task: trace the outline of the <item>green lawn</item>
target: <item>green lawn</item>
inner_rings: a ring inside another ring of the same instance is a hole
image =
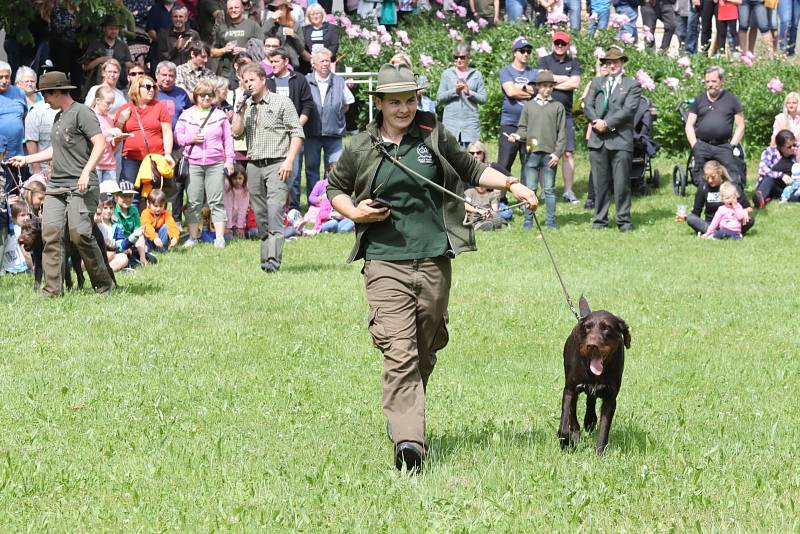
[[[0,306],[7,322],[0,340],[2,359],[0,429],[0,531],[174,531],[251,530],[324,532],[697,531],[709,532],[800,531],[800,427],[795,420],[800,369],[796,314],[798,309],[797,228],[800,206],[770,206],[743,242],[701,241],[672,219],[677,200],[665,186],[656,195],[634,200],[635,232],[592,231],[583,207],[558,203],[559,230],[546,233],[570,292],[621,315],[631,327],[632,342],[606,457],[595,457],[592,434],[572,454],[560,451],[556,436],[563,382],[562,345],[574,323],[537,233],[522,231],[519,214],[511,230],[479,236],[479,252],[462,255],[454,263],[449,346],[441,353],[428,395],[429,460],[424,473],[413,478],[395,471],[380,406],[381,355],[370,344],[360,266],[344,264],[353,236],[321,236],[288,243],[282,272],[269,276],[258,270],[258,244],[239,241],[220,251],[207,246],[165,254],[157,266],[119,277],[121,288],[108,300],[84,292],[49,301],[33,295],[27,276],[0,278]]]

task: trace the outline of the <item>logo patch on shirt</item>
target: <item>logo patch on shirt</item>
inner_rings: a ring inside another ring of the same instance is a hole
[[[712,203],[716,203],[721,202],[721,197],[719,192],[708,192],[707,197],[707,202]]]
[[[433,164],[433,157],[429,150],[427,146],[423,144],[419,144],[416,149],[417,153],[418,163],[422,164],[427,165]]]

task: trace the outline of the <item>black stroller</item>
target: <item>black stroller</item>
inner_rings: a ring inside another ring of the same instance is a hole
[[[672,176],[673,191],[674,195],[684,196],[686,192],[686,188],[689,181],[697,187],[703,179],[703,169],[695,169],[695,159],[691,150],[690,151],[685,167],[677,164],[673,167]],[[742,160],[742,167],[741,186],[743,190],[746,185],[746,158],[744,147],[740,144],[734,146],[734,154],[738,159]],[[688,118],[689,106],[694,103],[694,98],[680,102],[676,110],[680,115],[683,124],[686,124]]]
[[[647,97],[641,96],[634,120],[633,149],[631,168],[631,186],[633,191],[638,194],[646,194],[649,186],[656,189],[660,186],[660,172],[652,167],[652,159],[657,153],[660,147],[651,136],[652,129],[656,113]]]

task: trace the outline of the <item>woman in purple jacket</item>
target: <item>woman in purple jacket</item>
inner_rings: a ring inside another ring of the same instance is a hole
[[[183,246],[190,247],[197,243],[200,235],[199,222],[205,196],[211,211],[211,218],[215,233],[214,247],[224,248],[225,244],[224,238],[226,218],[226,212],[224,204],[224,169],[229,174],[233,172],[234,152],[230,123],[225,113],[214,106],[215,93],[214,82],[209,79],[201,79],[193,89],[194,106],[184,111],[178,119],[175,132],[178,143],[184,147],[184,156],[188,159],[190,166],[189,177],[186,187],[187,200],[186,217],[189,228],[189,237]]]

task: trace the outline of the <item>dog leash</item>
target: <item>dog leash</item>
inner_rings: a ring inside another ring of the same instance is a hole
[[[545,237],[545,235],[534,210],[533,214],[533,218],[541,237],[554,269],[570,310],[576,319],[576,321],[580,321],[581,317],[575,308],[572,300],[568,292],[558,269],[553,255]]]

